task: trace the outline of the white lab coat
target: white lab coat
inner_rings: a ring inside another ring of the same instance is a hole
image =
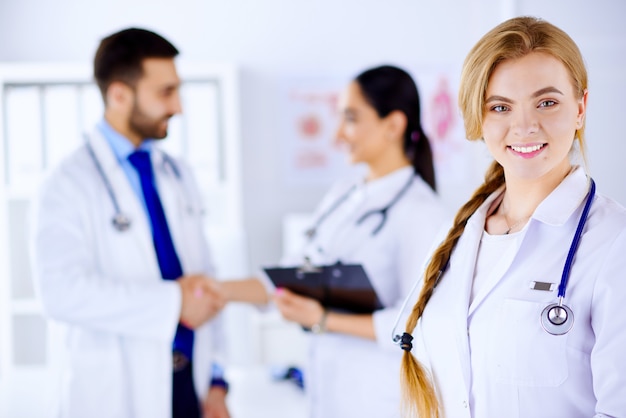
[[[374,181],[366,183],[353,179],[336,184],[324,199],[314,217],[316,219],[323,214],[341,198],[352,185],[359,184],[358,188],[321,223],[313,240],[307,246],[300,257],[309,256],[314,264],[335,263],[362,263],[385,308],[373,314],[377,342],[341,334],[330,333],[312,336],[310,362],[305,374],[305,387],[310,396],[312,416],[316,418],[335,418],[346,417],[375,418],[398,417],[400,397],[399,386],[399,368],[402,350],[391,342],[391,330],[400,306],[419,273],[432,241],[444,219],[445,212],[437,197],[420,177],[416,177],[406,194],[390,209],[386,223],[377,235],[371,236],[381,219],[380,215],[371,216],[360,225],[355,222],[368,211],[385,207],[414,174],[412,167],[406,167]]]
[[[626,416],[626,256],[626,209],[601,195],[596,195],[573,263],[564,301],[573,311],[575,320],[571,332],[561,336],[550,335],[542,329],[539,316],[546,306],[557,301],[558,287],[567,255],[588,193],[588,182],[583,169],[578,167],[538,207],[526,227],[518,233],[516,243],[498,262],[470,304],[470,295],[477,252],[488,208],[500,192],[494,193],[470,219],[453,253],[448,270],[435,290],[417,327],[413,352],[432,373],[446,417],[562,418]],[[556,283],[553,291],[532,290],[530,281]]]
[[[33,242],[34,270],[38,292],[46,315],[51,319],[52,364],[55,378],[48,386],[53,390],[51,416],[67,418],[167,418],[171,416],[172,362],[172,346],[181,308],[181,294],[177,283],[161,279],[147,214],[105,139],[97,130],[91,135],[90,142],[119,202],[121,209],[133,221],[130,230],[118,232],[112,225],[113,204],[86,146],[82,146],[51,173],[43,184],[34,213]],[[155,146],[152,156],[156,180],[175,246],[185,273],[213,273],[207,244],[203,235],[202,210],[196,186],[187,167],[181,162],[175,162],[181,176],[180,181]],[[212,348],[217,347],[211,340],[212,326],[207,324],[196,330],[193,357],[195,387],[200,398],[207,393],[211,372]]]

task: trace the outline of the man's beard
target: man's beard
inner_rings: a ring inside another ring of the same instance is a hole
[[[139,107],[136,100],[135,100],[129,122],[129,128],[143,139],[164,139],[167,135],[167,125],[164,129],[160,127],[163,121],[167,121],[174,115],[168,115],[160,119],[156,120],[146,115]]]

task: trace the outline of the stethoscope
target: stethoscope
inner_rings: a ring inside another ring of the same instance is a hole
[[[569,249],[558,290],[558,303],[554,303],[547,306],[541,313],[541,324],[545,331],[553,335],[563,335],[570,331],[573,325],[574,320],[574,316],[571,308],[563,303],[564,298],[574,256],[578,247],[582,235],[582,231],[587,220],[589,211],[594,197],[596,188],[594,180],[590,178],[590,190],[573,239]]]
[[[551,335],[563,335],[569,332],[573,326],[574,316],[572,309],[563,302],[565,296],[567,285],[573,262],[574,257],[580,242],[584,226],[588,218],[589,211],[595,195],[596,186],[594,180],[590,177],[590,183],[589,192],[571,244],[567,256],[558,290],[558,302],[550,304],[544,308],[540,316],[540,322],[543,329]],[[410,351],[412,336],[406,332],[402,336],[396,333],[397,327],[409,301],[420,283],[418,279],[414,284],[409,294],[405,299],[397,316],[391,334],[393,342],[400,345],[404,349]],[[442,275],[448,267],[448,262],[446,265],[439,273],[435,283],[440,281]]]
[[[374,236],[383,228],[387,220],[387,212],[400,200],[410,187],[414,180],[416,174],[411,174],[410,178],[389,202],[384,207],[377,209],[372,209],[366,212],[356,220],[356,224],[357,226],[362,224],[366,219],[379,213],[381,217],[377,226],[372,230],[371,235]],[[319,228],[328,217],[348,199],[357,188],[357,185],[355,184],[336,200],[325,212],[320,215],[312,227],[306,230],[305,234],[309,240],[312,240],[316,235]]]
[[[129,229],[132,223],[130,217],[121,210],[119,203],[108,177],[104,171],[100,162],[96,155],[87,135],[85,134],[87,150],[105,186],[110,199],[114,207],[115,212],[112,218],[112,223],[115,229],[120,232],[123,232]],[[180,171],[172,159],[167,154],[163,153],[164,164],[168,165],[176,178],[177,181],[181,181]]]

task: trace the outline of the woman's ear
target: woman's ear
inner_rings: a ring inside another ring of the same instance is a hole
[[[585,116],[586,112],[586,108],[588,96],[588,90],[585,90],[578,104],[578,109],[577,120],[576,129],[581,129],[584,124]]]
[[[404,138],[404,134],[406,130],[407,124],[407,120],[406,116],[403,112],[398,110],[393,110],[385,119],[387,126],[387,133],[389,138],[393,140],[400,139],[402,144]]]

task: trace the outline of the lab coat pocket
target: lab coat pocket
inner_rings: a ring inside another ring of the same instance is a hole
[[[523,386],[544,386],[549,387],[556,386],[564,382],[568,375],[567,355],[566,350],[567,334],[558,336],[549,334],[541,327],[540,316],[546,304],[539,302],[511,299],[505,299],[501,306],[500,312],[494,322],[495,328],[491,330],[490,358],[494,360],[491,372],[496,380],[502,383]]]

